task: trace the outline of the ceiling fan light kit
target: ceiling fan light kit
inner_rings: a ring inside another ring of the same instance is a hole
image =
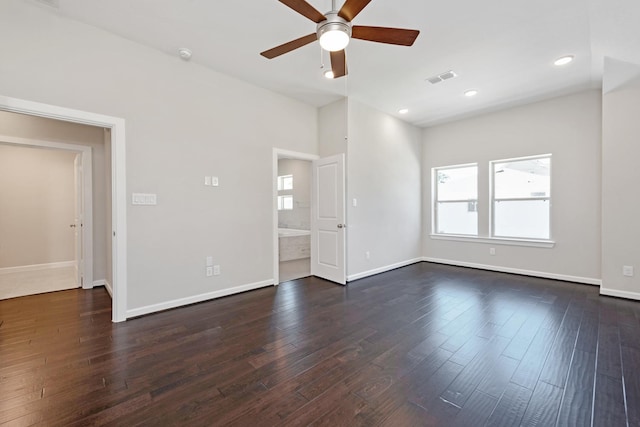
[[[351,38],[381,43],[408,46],[412,46],[419,34],[418,30],[394,28],[365,26],[352,26],[352,20],[373,0],[346,0],[339,11],[333,10],[325,14],[321,13],[305,0],[279,0],[279,1],[317,24],[315,32],[275,47],[260,54],[268,59],[272,59],[318,40],[322,48],[330,52],[333,79],[347,75],[346,56],[345,49]]]
[[[338,16],[337,12],[334,11],[327,13],[325,22],[323,21],[317,25],[317,36],[320,44],[323,49],[330,52],[335,52],[345,49],[349,43],[352,33],[351,26],[349,22]]]

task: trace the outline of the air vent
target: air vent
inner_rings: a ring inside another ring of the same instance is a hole
[[[435,76],[430,77],[425,80],[429,81],[432,84],[436,84],[444,81],[450,79],[457,77],[457,74],[453,71],[450,70],[448,71]]]

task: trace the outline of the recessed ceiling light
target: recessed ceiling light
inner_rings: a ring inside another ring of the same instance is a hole
[[[323,74],[325,78],[329,79],[333,79],[334,78],[334,74],[332,70],[325,70]]]
[[[558,60],[554,61],[554,65],[559,66],[567,65],[568,64],[574,60],[574,56],[572,55],[568,55],[557,59]]]
[[[187,61],[191,58],[192,54],[192,51],[186,48],[179,48],[178,51],[179,57],[186,61]]]
[[[406,108],[402,108],[404,109],[401,109],[397,112],[400,114],[406,114],[410,111]]]
[[[464,92],[464,95],[467,97],[473,97],[477,95],[479,91],[471,89],[473,90],[468,90]]]

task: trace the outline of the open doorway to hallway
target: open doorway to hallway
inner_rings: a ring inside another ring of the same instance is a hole
[[[111,263],[110,233],[111,211],[111,182],[110,149],[106,147],[110,132],[100,127],[83,125],[11,112],[0,111],[1,163],[6,163],[0,170],[0,299],[80,287],[89,288],[110,283]]]

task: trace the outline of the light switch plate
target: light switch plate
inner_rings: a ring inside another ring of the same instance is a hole
[[[157,205],[157,198],[156,194],[146,193],[132,193],[132,205]]]
[[[211,179],[211,185],[214,186],[219,186],[219,180],[217,176],[212,176]]]
[[[212,177],[210,176],[205,176],[204,185],[207,186],[211,186],[212,184]]]
[[[632,277],[634,275],[634,271],[633,266],[623,266],[623,275],[628,277]]]
[[[206,266],[208,267],[212,267],[214,265],[213,262],[213,257],[211,256],[207,256],[206,259]]]

